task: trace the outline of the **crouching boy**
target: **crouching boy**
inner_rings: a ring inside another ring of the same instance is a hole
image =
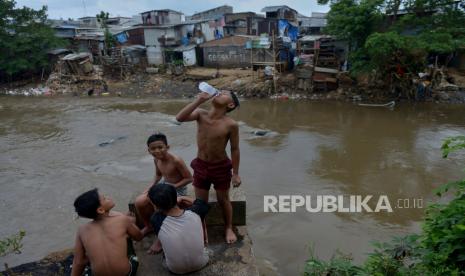
[[[161,244],[164,254],[164,263],[171,272],[178,274],[183,274],[192,272],[202,269],[208,262],[208,254],[204,246],[204,241],[202,225],[202,221],[207,213],[209,206],[203,201],[199,199],[193,201],[186,197],[181,197],[177,198],[176,190],[172,185],[166,184],[158,184],[151,187],[148,193],[148,197],[158,212],[151,217],[151,223],[156,234]],[[184,205],[193,205],[185,210],[178,207],[178,201]]]
[[[72,276],[81,276],[86,268],[87,275],[112,275],[117,276],[136,275],[137,265],[137,259],[133,256],[128,257],[128,237],[138,241],[142,239],[143,235],[130,217],[118,212],[111,211],[115,204],[111,198],[99,194],[98,189],[93,189],[82,194],[75,200],[74,205],[76,211],[80,217],[92,219],[92,221],[80,226],[76,236],[73,265],[72,268]],[[90,270],[85,266],[90,264]]]

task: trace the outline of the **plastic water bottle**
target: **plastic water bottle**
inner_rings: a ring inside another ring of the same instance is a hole
[[[217,89],[205,82],[201,82],[199,85],[199,90],[203,92],[205,92],[212,96],[214,96],[218,94],[219,93]]]

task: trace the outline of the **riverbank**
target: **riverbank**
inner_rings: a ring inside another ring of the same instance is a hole
[[[0,94],[9,95],[36,96],[46,96],[67,95],[80,96],[84,95],[93,96],[152,96],[163,99],[190,98],[194,97],[198,92],[197,86],[199,81],[206,81],[218,88],[234,91],[244,98],[268,98],[286,100],[309,100],[320,101],[324,100],[339,101],[356,101],[372,103],[383,103],[391,101],[410,101],[400,98],[392,93],[383,93],[386,89],[379,83],[371,83],[368,77],[361,77],[356,80],[352,79],[346,74],[340,74],[339,79],[339,87],[335,90],[323,93],[313,93],[299,89],[297,76],[292,72],[281,74],[274,79],[266,75],[261,71],[253,71],[249,69],[217,69],[198,67],[184,68],[182,73],[175,73],[168,70],[154,73],[141,72],[131,75],[122,80],[109,78],[101,76],[82,78],[75,78],[67,81],[59,80],[53,73],[47,81],[24,81],[0,86]],[[448,79],[454,83],[443,82],[421,101],[440,103],[465,103],[465,73],[454,70],[448,70]]]

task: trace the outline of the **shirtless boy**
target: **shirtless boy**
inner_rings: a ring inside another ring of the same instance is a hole
[[[169,147],[166,136],[161,133],[157,133],[150,136],[147,141],[148,151],[154,158],[155,172],[155,177],[153,183],[140,195],[136,199],[135,204],[136,208],[142,219],[145,227],[141,230],[145,235],[153,230],[150,224],[150,216],[154,213],[154,209],[147,195],[149,188],[160,183],[170,184],[175,187],[178,196],[182,196],[186,195],[186,185],[192,182],[192,176],[183,159],[169,152]]]
[[[204,92],[200,93],[194,101],[186,106],[177,114],[176,119],[180,122],[193,121],[197,121],[197,141],[198,149],[197,158],[191,162],[191,166],[194,170],[194,178],[193,183],[196,197],[208,202],[209,190],[212,183],[216,192],[218,203],[222,206],[225,223],[225,238],[227,243],[234,243],[237,239],[232,227],[232,206],[229,197],[230,184],[232,181],[234,187],[238,187],[242,183],[239,174],[239,165],[240,157],[238,124],[225,114],[236,108],[239,104],[237,97],[233,92],[225,91],[221,91],[218,95],[214,96],[211,102],[211,107],[208,111],[197,107],[212,98],[208,93]],[[231,157],[230,161],[226,152],[226,148],[228,141],[230,143]]]
[[[76,237],[73,263],[71,276],[81,276],[86,266],[90,264],[92,275],[114,275],[116,276],[135,275],[137,268],[137,260],[133,257],[128,258],[127,253],[128,246],[127,239],[129,237],[137,241],[141,240],[143,236],[140,230],[133,222],[130,217],[118,212],[110,211],[115,205],[111,198],[99,194],[97,188],[81,194],[74,202],[74,206],[76,211],[80,217],[92,219],[92,221],[79,227]]]

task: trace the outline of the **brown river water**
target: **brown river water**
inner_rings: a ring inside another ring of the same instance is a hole
[[[247,100],[231,116],[240,121],[241,161],[240,173],[247,198],[248,228],[262,275],[300,275],[311,246],[319,257],[329,259],[337,249],[345,253],[351,253],[356,262],[361,262],[372,247],[370,242],[374,240],[388,241],[392,236],[419,231],[424,208],[400,208],[397,200],[408,198],[411,206],[420,199],[426,202],[436,200],[431,191],[440,184],[462,177],[463,154],[455,154],[446,160],[441,158],[440,145],[444,138],[465,133],[465,106],[456,105],[400,104],[393,109],[362,107],[349,103],[321,102],[284,102],[268,100]],[[76,228],[84,219],[76,219],[72,204],[78,194],[94,187],[113,197],[116,203],[116,210],[126,211],[129,198],[146,188],[153,176],[153,161],[147,153],[145,141],[152,132],[159,131],[166,133],[173,152],[184,158],[188,164],[196,155],[195,123],[174,124],[174,115],[187,102],[179,100],[162,100],[151,98],[40,98],[0,97],[0,222],[0,237],[5,237],[23,229],[27,232],[22,253],[0,257],[0,264],[7,262],[11,266],[40,259],[50,252],[72,247]],[[311,213],[302,208],[293,213],[264,213],[264,195],[376,195],[387,195],[394,212],[363,213]],[[271,131],[261,138],[252,133],[256,129],[265,129]]]

